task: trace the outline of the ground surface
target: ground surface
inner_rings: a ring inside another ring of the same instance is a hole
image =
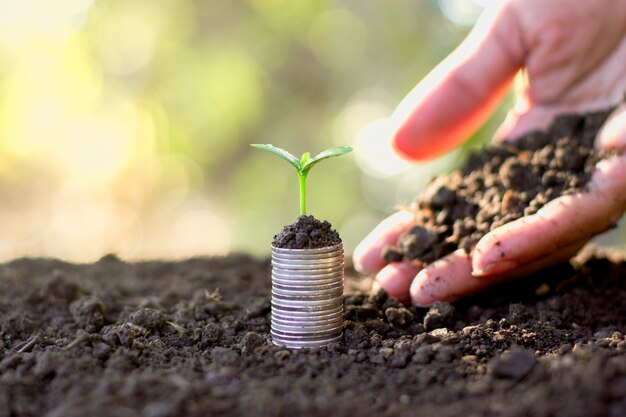
[[[70,417],[75,416],[366,416],[626,416],[626,264],[593,259],[578,271],[566,267],[549,271],[521,282],[508,284],[454,306],[441,304],[429,309],[406,309],[382,294],[346,297],[346,314],[349,319],[344,342],[328,348],[310,351],[291,351],[271,345],[269,338],[269,263],[239,255],[220,259],[200,259],[177,263],[153,262],[128,265],[110,256],[93,265],[73,265],[51,260],[20,260],[0,266],[0,416]]]

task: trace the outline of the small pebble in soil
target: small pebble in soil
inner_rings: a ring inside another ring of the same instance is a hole
[[[344,331],[344,342],[348,348],[353,349],[363,349],[369,346],[370,337],[369,335],[363,326],[357,326],[351,325],[348,322]]]
[[[378,305],[383,305],[389,297],[388,293],[383,289],[379,289],[377,293],[371,295],[370,298]]]
[[[412,322],[413,320],[413,314],[407,309],[403,307],[398,308],[394,307],[390,307],[385,310],[385,315],[387,319],[393,326],[398,327],[403,327]]]
[[[201,343],[203,348],[207,348],[219,342],[222,337],[223,333],[223,329],[219,324],[213,323],[209,323],[203,328],[201,339]]]
[[[424,328],[428,331],[434,330],[440,328],[449,327],[453,325],[455,316],[455,308],[451,304],[439,301],[434,303],[426,314],[423,322]]]
[[[136,325],[144,328],[150,331],[156,331],[162,328],[165,324],[165,319],[163,315],[158,311],[154,309],[150,308],[143,308],[136,311],[130,315],[130,322]]]
[[[253,332],[247,332],[244,336],[240,343],[241,350],[242,354],[251,353],[258,347],[264,344],[265,342],[264,338],[259,333]]]
[[[350,305],[346,306],[344,315],[347,320],[353,320],[360,321],[373,318],[377,318],[379,313],[379,309],[373,304],[365,304],[358,306]]]
[[[518,347],[513,347],[492,360],[489,364],[489,372],[493,377],[501,379],[509,379],[517,381],[520,380],[530,373],[537,363],[535,356],[532,351]]]

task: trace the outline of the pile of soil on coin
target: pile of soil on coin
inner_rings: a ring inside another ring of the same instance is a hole
[[[328,221],[321,221],[315,218],[311,215],[303,215],[298,217],[294,223],[284,226],[280,233],[275,236],[271,245],[278,248],[291,249],[314,249],[337,245],[342,242],[339,235]]]
[[[534,214],[548,202],[560,196],[583,191],[591,177],[597,162],[608,153],[594,149],[594,141],[600,129],[613,109],[586,114],[573,114],[557,117],[547,131],[530,133],[514,141],[491,145],[478,153],[474,153],[460,170],[433,180],[411,206],[416,218],[416,226],[399,239],[397,245],[387,248],[383,256],[389,263],[409,259],[429,263],[460,248],[464,248],[468,253],[473,245],[491,230],[524,216]]]
[[[0,266],[0,416],[92,417],[261,416],[408,416],[543,416],[620,417],[626,415],[626,263],[593,257],[577,269],[565,266],[496,287],[481,295],[455,304],[438,303],[429,309],[407,308],[384,293],[345,296],[346,327],[343,341],[327,348],[297,351],[275,346],[270,341],[270,262],[238,255],[222,258],[167,262],[124,263],[111,255],[89,265],[75,265],[53,260],[19,260]]]

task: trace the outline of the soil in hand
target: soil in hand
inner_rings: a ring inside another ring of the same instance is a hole
[[[436,178],[410,207],[415,212],[416,226],[399,239],[397,245],[386,249],[384,256],[388,262],[393,262],[408,259],[429,263],[462,247],[468,252],[477,241],[493,229],[524,216],[534,214],[548,202],[562,195],[584,191],[597,162],[607,154],[594,148],[594,141],[601,127],[613,109],[587,114],[574,114],[557,117],[549,129],[544,132],[533,132],[514,141],[492,145],[480,152],[473,154],[461,169],[449,175]]]
[[[239,255],[213,259],[195,259],[179,263],[155,262],[128,264],[109,256],[92,265],[74,265],[52,260],[21,260],[0,266],[0,416],[90,417],[321,416],[386,416],[619,417],[626,415],[626,312],[625,263],[593,258],[577,271],[568,266],[545,271],[520,281],[507,283],[457,304],[438,303],[429,309],[407,308],[385,293],[348,295],[343,299],[347,324],[342,342],[324,349],[292,350],[273,345],[270,338],[270,263]]]
[[[337,245],[342,242],[339,235],[333,228],[331,224],[327,221],[321,221],[316,219],[311,215],[299,216],[295,223],[285,226],[278,235],[275,236],[271,246],[286,249],[314,249]]]

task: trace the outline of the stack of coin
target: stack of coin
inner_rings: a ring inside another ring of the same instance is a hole
[[[287,249],[272,247],[272,288],[271,335],[274,344],[291,348],[308,348],[323,347],[341,340],[343,329],[343,300],[344,254],[342,243],[334,246],[316,249]]]

